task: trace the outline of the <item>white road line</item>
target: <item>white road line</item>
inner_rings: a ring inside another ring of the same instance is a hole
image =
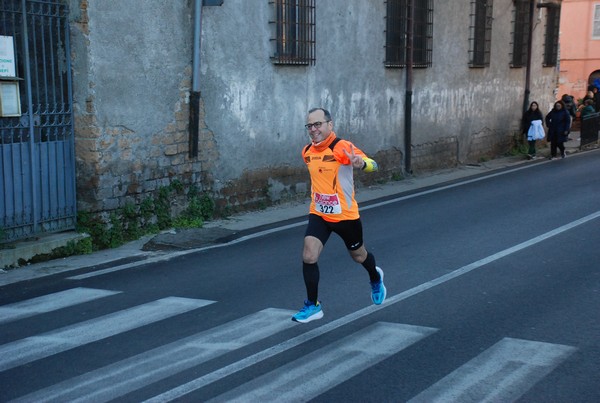
[[[14,402],[106,402],[114,399],[192,367],[275,334],[298,324],[289,319],[296,312],[272,308],[264,310],[200,333],[90,372],[16,399]]]
[[[589,215],[541,235],[455,270],[447,274],[390,297],[381,305],[371,305],[314,329],[234,363],[204,376],[200,377],[148,400],[148,402],[163,402],[173,400],[232,374],[238,372],[287,350],[309,341],[351,322],[378,311],[388,306],[399,302],[477,269],[485,265],[536,244],[600,217],[600,210]]]
[[[442,186],[427,190],[420,191],[416,193],[372,204],[360,209],[360,211],[375,208],[405,200],[426,195],[469,184],[512,173],[525,169],[531,168],[534,165],[526,165],[524,166],[479,177],[467,180],[461,180],[460,182]]]
[[[357,332],[274,370],[209,401],[212,402],[276,402],[307,401],[338,385],[374,365],[393,355],[435,332],[437,329],[392,323],[379,322]]]
[[[516,339],[505,338],[484,352],[439,381],[408,402],[415,403],[442,403],[499,402],[512,402],[518,399],[562,362],[570,356],[576,349],[570,346]]]
[[[0,371],[6,370],[65,351],[130,330],[179,314],[187,312],[214,303],[214,301],[172,297],[158,300],[69,326],[53,331],[8,343],[0,346]]]
[[[36,315],[53,311],[113,295],[120,293],[120,291],[112,291],[79,287],[34,298],[16,303],[0,306],[0,323],[4,323]]]

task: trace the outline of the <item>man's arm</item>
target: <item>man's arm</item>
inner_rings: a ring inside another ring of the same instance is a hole
[[[378,171],[378,165],[376,161],[366,156],[362,158],[364,163],[362,170],[366,172],[373,172]]]
[[[343,150],[348,159],[350,164],[354,167],[362,170],[366,172],[373,172],[378,170],[378,164],[372,159],[367,156],[361,150],[357,148],[351,143],[349,143],[350,151],[348,151],[344,146]]]

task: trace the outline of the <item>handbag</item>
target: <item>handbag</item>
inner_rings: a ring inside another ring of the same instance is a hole
[[[545,136],[545,132],[542,125],[542,121],[540,120],[533,120],[531,123],[530,128],[529,126],[527,137],[529,141],[536,140],[540,140],[544,138]]]

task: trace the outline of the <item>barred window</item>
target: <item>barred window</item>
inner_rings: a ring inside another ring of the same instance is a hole
[[[558,59],[559,30],[560,20],[560,7],[550,7],[545,10],[547,11],[545,40],[544,51],[544,59],[543,66],[556,66]]]
[[[274,64],[297,65],[315,65],[315,0],[276,0],[270,3],[274,6],[275,14],[275,21],[271,22],[276,26],[274,31],[275,38],[271,40],[275,45],[274,55],[271,58]]]
[[[523,67],[527,61],[527,53],[529,30],[529,4],[530,0],[514,0],[515,7],[512,55],[511,67]]]
[[[470,67],[486,67],[490,65],[491,42],[491,38],[493,14],[493,0],[472,0],[471,5],[471,26],[470,49]]]
[[[407,51],[407,31],[409,11],[408,6],[408,0],[387,0],[386,17],[386,31],[385,58],[384,65],[387,67],[405,67],[407,60],[406,49]],[[433,22],[433,0],[422,0],[414,2],[413,41],[413,67],[430,67],[432,64],[432,44]]]

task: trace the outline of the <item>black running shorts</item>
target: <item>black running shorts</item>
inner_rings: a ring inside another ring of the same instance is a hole
[[[344,242],[348,250],[358,250],[363,244],[363,237],[362,224],[360,219],[352,220],[346,220],[338,222],[328,222],[319,216],[314,214],[310,214],[308,225],[306,229],[305,236],[313,236],[320,240],[324,246],[332,232],[334,232],[340,236]]]

